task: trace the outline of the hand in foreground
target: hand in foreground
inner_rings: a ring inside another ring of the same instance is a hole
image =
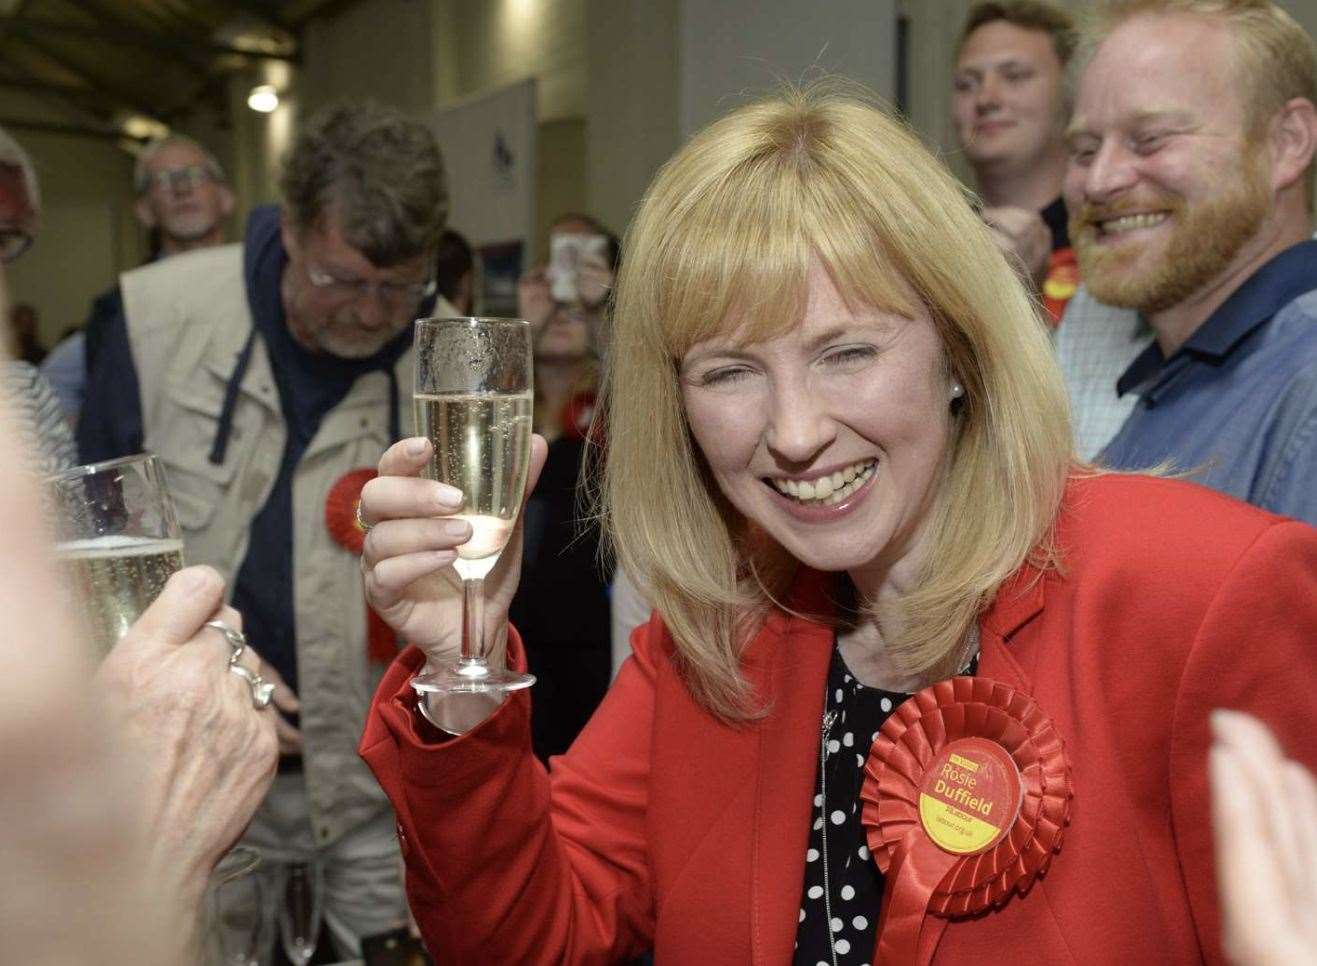
[[[1013,265],[1018,265],[1035,290],[1040,289],[1045,277],[1051,251],[1052,239],[1050,230],[1037,212],[1017,207],[991,207],[981,210],[980,215],[990,228],[998,245]]]
[[[362,492],[361,515],[372,526],[364,541],[362,564],[367,596],[373,608],[399,635],[425,652],[429,665],[436,666],[454,662],[460,653],[463,607],[462,584],[453,566],[457,548],[472,536],[469,524],[452,516],[461,508],[461,493],[454,488],[419,476],[433,452],[430,441],[416,437],[396,443],[381,457],[378,477],[367,483]],[[503,667],[508,609],[520,578],[523,513],[497,563],[484,582],[485,637],[491,667]],[[548,450],[542,436],[534,435],[526,493],[532,492]]]
[[[144,832],[154,874],[180,894],[199,901],[212,867],[241,834],[274,779],[277,744],[274,710],[254,708],[250,686],[227,667],[231,649],[221,632],[203,625],[214,618],[240,630],[241,615],[223,604],[224,583],[216,572],[207,567],[191,567],[174,574],[158,597],[104,661],[96,675],[96,686],[119,721],[144,806]],[[243,665],[255,669],[253,655],[243,654]]]
[[[1215,739],[1209,761],[1218,879],[1222,905],[1222,945],[1229,959],[1243,966],[1269,966],[1273,964],[1310,962],[1317,957],[1317,782],[1303,765],[1285,759],[1273,736],[1257,718],[1236,712],[1215,711],[1211,720]]]

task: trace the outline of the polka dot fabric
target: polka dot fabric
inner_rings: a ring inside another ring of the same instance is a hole
[[[883,893],[883,877],[871,859],[859,813],[859,794],[863,779],[863,767],[873,740],[887,717],[909,695],[862,686],[849,672],[835,646],[828,676],[825,722],[830,722],[820,740],[823,766],[817,775],[794,960],[795,966],[859,966],[872,963]],[[964,673],[975,674],[977,656]]]

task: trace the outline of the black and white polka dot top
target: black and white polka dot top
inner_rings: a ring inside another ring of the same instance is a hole
[[[851,675],[835,645],[829,671],[820,749],[820,767],[817,775],[794,961],[795,966],[858,966],[872,963],[883,893],[883,878],[867,847],[859,796],[869,749],[884,721],[909,694],[866,687]],[[977,654],[962,673],[973,675],[977,668]]]

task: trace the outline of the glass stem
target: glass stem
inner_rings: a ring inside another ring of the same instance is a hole
[[[483,580],[479,578],[463,580],[463,593],[464,597],[462,646],[460,667],[483,667],[486,663],[483,616]]]

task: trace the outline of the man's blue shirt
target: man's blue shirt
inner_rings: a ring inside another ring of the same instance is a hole
[[[1171,471],[1186,472],[1190,479],[1269,510],[1317,524],[1317,241],[1304,241],[1276,255],[1245,282],[1167,359],[1156,342],[1135,359],[1117,383],[1117,393],[1135,392],[1141,398],[1125,424],[1099,457],[1099,462],[1117,469],[1138,470],[1169,462]]]

